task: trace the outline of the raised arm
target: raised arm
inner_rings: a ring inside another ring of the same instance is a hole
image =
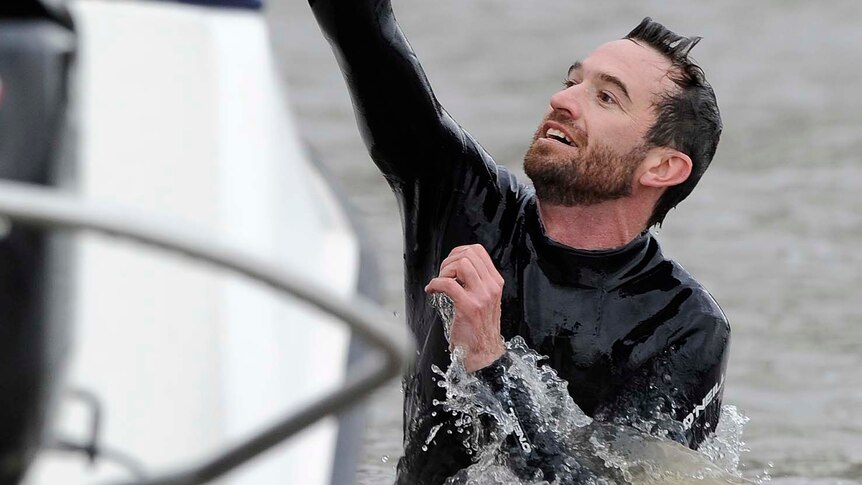
[[[350,90],[360,130],[373,160],[392,184],[398,185],[430,173],[438,173],[446,169],[445,164],[455,162],[463,148],[465,136],[460,128],[442,108],[437,101],[418,61],[396,22],[389,0],[309,0],[312,10],[335,53]]]

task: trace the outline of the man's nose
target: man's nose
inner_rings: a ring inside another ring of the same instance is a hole
[[[582,114],[581,107],[583,86],[579,85],[574,85],[557,92],[550,97],[550,106],[553,111],[562,111],[567,112],[572,119],[578,119]]]

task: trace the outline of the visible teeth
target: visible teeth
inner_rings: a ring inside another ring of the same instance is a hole
[[[571,144],[572,142],[562,131],[552,128],[551,128],[547,130],[546,135],[548,137],[552,136],[557,138],[564,139],[567,143]]]

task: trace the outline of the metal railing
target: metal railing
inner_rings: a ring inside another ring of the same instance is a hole
[[[183,230],[181,225],[173,225],[136,213],[86,201],[69,194],[38,186],[0,180],[0,214],[19,223],[46,228],[96,232],[132,240],[192,258],[266,284],[279,293],[288,294],[340,319],[361,338],[379,351],[378,355],[370,354],[352,367],[347,382],[340,388],[295,412],[283,417],[263,431],[206,460],[201,464],[157,477],[125,482],[121,485],[189,485],[206,483],[223,475],[273,447],[324,417],[347,409],[393,378],[399,376],[412,354],[406,328],[393,322],[391,317],[372,303],[360,298],[347,300],[310,281],[272,263],[233,247],[218,242],[217,238],[194,232]]]

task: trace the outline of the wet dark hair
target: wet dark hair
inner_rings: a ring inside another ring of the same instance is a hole
[[[649,145],[676,149],[688,155],[692,161],[692,171],[688,179],[678,185],[670,187],[662,194],[654,209],[647,226],[662,224],[667,213],[689,195],[708,167],[715,153],[722,129],[722,123],[714,91],[705,78],[704,71],[689,58],[689,53],[702,37],[683,37],[647,17],[624,38],[647,45],[655,49],[672,62],[669,77],[679,89],[663,94],[656,104],[657,119],[646,135],[646,140]]]

